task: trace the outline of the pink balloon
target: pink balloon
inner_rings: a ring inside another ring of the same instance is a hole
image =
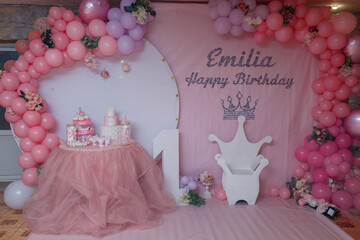
[[[45,130],[42,127],[38,126],[34,126],[36,127],[31,127],[28,132],[29,138],[33,141],[37,143],[39,143],[44,139],[46,134]]]
[[[325,127],[329,127],[334,125],[336,122],[336,117],[334,113],[332,112],[326,111],[328,112],[323,112],[321,113],[319,118],[319,122],[325,126]]]
[[[331,75],[326,77],[325,77],[324,81],[325,87],[326,89],[331,91],[335,91],[339,89],[342,83],[341,84],[341,80],[340,78],[336,76]]]
[[[70,21],[74,20],[75,15],[74,14],[71,10],[65,10],[63,13],[63,17],[62,15],[63,19],[67,22],[71,22]]]
[[[325,38],[331,35],[332,34],[334,29],[332,24],[330,22],[326,21],[323,21],[317,25],[318,32],[319,36]]]
[[[13,100],[17,97],[18,97],[18,94],[14,91],[3,91],[0,95],[0,100],[1,106],[5,108],[10,107]]]
[[[353,202],[353,204],[356,209],[360,211],[360,194],[358,194],[354,197]]]
[[[352,75],[348,76],[345,80],[345,82],[344,82],[346,86],[350,88],[354,87],[359,83],[358,78]]]
[[[45,113],[41,114],[41,121],[40,125],[43,129],[48,130],[49,130],[55,127],[56,123],[56,121],[53,115],[49,113]]]
[[[304,167],[303,169],[301,166],[298,166],[294,168],[293,171],[293,175],[297,178],[303,178],[303,177],[305,173]]]
[[[332,104],[331,102],[327,100],[323,100],[319,105],[321,109],[323,112],[328,111],[330,111],[332,108]]]
[[[299,166],[305,170],[305,171],[309,171],[310,167],[307,163],[305,163],[301,162],[300,164],[299,162]]]
[[[101,52],[106,56],[110,56],[114,54],[117,50],[117,43],[115,39],[113,37],[109,36],[103,36],[100,40],[98,44],[98,47]]]
[[[342,191],[338,191],[334,193],[333,192],[332,198],[332,202],[338,207],[343,210],[349,209],[353,204],[353,200],[351,194],[348,192],[341,190]]]
[[[5,112],[5,118],[7,122],[11,123],[15,123],[21,119],[22,117],[22,116],[15,114],[10,114],[9,112]]]
[[[14,99],[11,104],[11,107],[14,112],[19,115],[22,115],[28,110],[26,106],[26,100],[20,97],[18,97]]]
[[[305,15],[305,20],[308,26],[315,26],[321,22],[322,18],[322,14],[320,9],[319,8],[311,7],[307,12],[306,17]]]
[[[324,99],[329,100],[333,100],[335,96],[335,93],[334,92],[329,90],[325,90],[323,94]]]
[[[266,25],[267,23],[268,28],[275,31],[279,29],[283,26],[283,18],[281,14],[277,12],[273,12],[269,14],[266,20]]]
[[[26,124],[30,127],[36,126],[40,124],[41,120],[41,114],[39,112],[33,111],[28,111],[23,115],[23,119]]]
[[[64,58],[63,63],[63,65],[61,66],[67,67],[71,67],[75,64],[75,60],[72,59],[68,54],[66,50],[62,52]]]
[[[327,43],[325,39],[321,37],[316,37],[309,43],[308,47],[310,52],[314,54],[320,54],[324,51],[325,51],[327,47]]]
[[[291,27],[289,26],[283,26],[275,32],[275,38],[280,42],[285,42],[289,41],[292,37],[293,35],[293,31]]]
[[[344,34],[348,34],[352,32],[356,27],[357,23],[357,19],[356,18],[352,13],[346,12],[341,12],[333,17],[331,21],[334,27],[335,32],[343,33]]]
[[[360,84],[358,84],[358,85],[352,88],[351,89],[351,93],[357,94],[360,93]]]
[[[26,169],[27,168],[33,168],[37,166],[39,164],[35,162],[32,158],[31,153],[25,152],[27,153],[22,153],[18,158],[18,163],[21,167]]]
[[[12,68],[11,66],[10,73],[12,73],[16,75],[20,72],[17,70],[15,66],[13,66]]]
[[[32,84],[31,83],[32,80],[33,82],[33,78],[30,82],[30,83],[26,83],[20,84],[20,85],[17,90],[18,95],[22,94],[21,93],[20,91],[23,91],[25,93],[29,91],[33,92],[37,92],[37,91],[36,87]]]
[[[352,140],[351,136],[345,133],[343,133],[339,134],[336,138],[335,141],[339,148],[347,149],[348,148],[352,145]]]
[[[32,148],[31,153],[33,160],[38,163],[44,163],[47,158],[49,154],[49,149],[45,146],[41,144],[38,144]]]
[[[59,19],[58,21],[57,19],[54,25],[57,31],[60,32],[64,32],[66,29],[67,24],[63,19]]]
[[[16,90],[18,87],[20,83],[19,78],[18,80],[17,74],[11,73],[6,73],[2,75],[1,79],[1,83],[2,87],[6,90]]]
[[[315,151],[319,149],[319,146],[314,139],[309,140],[311,141],[304,141],[304,145],[307,150],[310,151]],[[306,162],[307,160],[307,159],[306,157],[306,161],[303,162]]]
[[[333,141],[328,140],[328,141],[321,146],[320,149],[321,154],[323,154],[325,156],[331,156],[332,154],[337,152],[338,151],[338,147],[336,143]]]
[[[326,183],[326,181],[328,177],[324,168],[318,168],[314,170],[312,174],[313,176],[314,182],[321,183]]]
[[[340,172],[340,171],[337,165],[333,164],[329,164],[325,169],[326,172],[328,176],[332,177],[336,177]]]
[[[347,174],[350,170],[351,167],[349,163],[347,162],[343,162],[339,164],[338,167],[340,171],[340,174]]]
[[[316,168],[316,167],[320,167],[323,166],[324,160],[324,158],[322,154],[318,151],[312,151],[314,152],[310,152],[307,159],[309,165]]]
[[[217,5],[217,13],[219,16],[224,17],[228,16],[231,10],[232,10],[232,6],[231,6],[230,2],[226,1],[219,1]]]
[[[241,26],[242,25],[233,25],[230,30],[230,34],[235,37],[238,37],[242,35],[244,31]],[[258,36],[259,35],[255,36],[256,34],[255,32],[254,39],[256,42],[256,37],[260,37]],[[262,34],[264,33],[259,33]],[[259,43],[258,41],[257,43]]]
[[[300,161],[301,162],[306,162],[308,158],[308,156],[310,152],[303,146],[300,146],[295,149],[295,155],[296,159]]]
[[[308,10],[308,7],[306,5],[300,4],[302,5],[297,5],[295,11],[295,16],[300,19],[305,17]]]
[[[344,118],[350,114],[350,109],[349,105],[343,102],[339,102],[341,103],[338,103],[334,106],[332,111],[333,111],[335,115],[339,118]]]
[[[31,78],[29,73],[26,71],[22,72],[19,72],[18,74],[18,78],[21,83],[25,83],[30,82]]]
[[[279,187],[273,185],[269,187],[268,190],[268,194],[273,197],[274,197],[278,196],[279,192]]]
[[[314,182],[313,176],[311,172],[305,172],[305,173],[303,177],[307,182],[311,184],[312,183]]]
[[[107,15],[110,8],[110,3],[106,0],[83,0],[80,5],[79,8],[79,15],[82,20],[87,24],[89,24],[92,20],[96,19],[100,19],[104,21],[108,20],[107,19]]]
[[[101,37],[105,35],[106,33],[106,26],[105,22],[99,19],[95,19],[91,21],[88,26],[89,28],[90,33],[95,37]]]
[[[354,166],[360,167],[360,157],[354,157],[353,160],[353,162],[352,162]]]
[[[29,49],[34,56],[39,57],[44,55],[46,50],[45,46],[42,41],[41,39],[35,39],[31,41],[29,45]]]
[[[64,58],[62,52],[60,50],[53,48],[54,49],[49,49],[45,54],[45,59],[48,64],[52,67],[58,67],[62,65]]]
[[[341,84],[343,85],[335,92],[335,95],[336,99],[340,100],[340,101],[348,99],[351,93],[351,91],[349,87],[348,88],[345,84]]]
[[[343,52],[346,57],[350,57],[351,58],[351,62],[355,64],[359,64],[360,62],[360,33],[357,33],[353,34],[348,37],[348,41],[346,46]],[[352,70],[352,75],[355,75],[355,76],[360,77],[360,69],[359,65],[353,65]],[[355,73],[356,73],[356,75],[354,74]]]
[[[49,71],[50,73],[51,67],[47,62],[44,57],[38,57],[34,60],[33,64],[35,71],[39,73],[40,74],[47,74]]]
[[[49,15],[46,17],[46,18],[48,25],[53,26],[54,25],[56,20]]]
[[[52,37],[53,41],[55,45],[55,48],[60,50],[64,50],[66,49],[68,45],[70,40],[69,39],[67,35],[63,32],[59,32],[52,35]]]
[[[317,199],[323,199],[327,201],[328,200],[331,198],[332,194],[331,188],[326,184],[324,183],[315,183],[313,184],[312,185],[312,192],[313,196]]]
[[[279,196],[283,199],[287,199],[289,198],[291,194],[290,195],[290,190],[287,188],[289,187],[283,186],[281,188],[280,186],[279,192]]]
[[[268,7],[271,13],[272,12],[279,12],[282,8],[283,5],[281,1],[275,0],[274,1],[270,1],[268,5]]]
[[[35,69],[33,65],[31,65],[28,70],[28,72],[31,78],[36,79],[37,79],[41,76]]]
[[[19,59],[15,62],[15,66],[16,68],[19,72],[23,71],[27,71],[29,67],[29,66],[28,62],[24,59]]]
[[[31,168],[29,168],[25,170],[24,171],[22,174],[22,180],[25,185],[29,186],[33,186],[37,184],[38,179],[37,172],[37,168],[35,167]]]
[[[321,6],[319,7],[322,13],[322,18],[325,20],[329,20],[331,17],[332,16],[331,7],[327,6]]]
[[[338,152],[343,158],[345,162],[351,163],[353,160],[353,155],[351,151],[347,149],[339,149]]]
[[[331,63],[334,67],[338,67],[342,66],[345,62],[345,56],[343,54],[339,53],[335,53],[335,55],[334,53],[330,59]]]
[[[301,30],[305,28],[306,28],[306,23],[304,19],[297,19],[294,26],[293,26],[295,30]]]
[[[59,137],[54,133],[47,133],[43,141],[42,140],[42,145],[43,145],[50,149],[51,150],[55,148],[59,145]]]
[[[331,58],[332,54],[330,50],[325,50],[324,52],[320,54],[320,59],[327,60],[329,60]]]
[[[23,152],[31,152],[31,150],[36,144],[36,143],[32,141],[29,137],[24,137],[26,138],[22,138],[20,142],[20,147]]]
[[[31,51],[29,50],[28,50],[23,54],[25,55],[23,55],[25,59],[28,63],[32,63],[35,58],[35,57]]]
[[[341,164],[344,160],[341,154],[337,153],[335,153],[331,155],[330,158],[332,163],[336,165],[337,165]]]
[[[74,20],[74,21],[69,22],[66,27],[66,33],[67,35],[71,40],[78,41],[84,37],[86,32],[85,29],[85,28],[82,23],[79,22]]]
[[[319,121],[320,116],[322,113],[321,108],[320,110],[320,106],[314,106],[311,111],[312,118],[316,121]]]
[[[216,186],[215,189],[215,193],[217,197],[220,201],[223,201],[227,199],[226,193],[222,186]]]
[[[347,40],[345,34],[337,32],[335,32],[328,37],[327,41],[329,49],[334,50],[339,50],[345,47],[347,43]]]
[[[71,41],[67,48],[67,52],[70,57],[74,60],[82,60],[84,57],[87,51],[86,47],[81,43],[78,41]]]
[[[28,136],[29,127],[27,126],[23,120],[20,120],[18,121],[14,124],[14,128],[13,129],[16,136],[20,138],[24,138]]]
[[[49,16],[53,18],[55,20],[61,19],[62,17],[62,13],[60,8],[55,6],[54,6],[50,8],[49,11]]]
[[[325,73],[329,71],[332,65],[331,65],[330,61],[329,61],[325,59],[322,60],[321,59],[318,63],[318,66],[320,71]]]

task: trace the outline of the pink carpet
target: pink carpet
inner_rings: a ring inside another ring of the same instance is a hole
[[[229,206],[226,201],[221,202],[214,199],[207,200],[207,205],[199,208],[194,206],[179,207],[174,211],[163,216],[163,223],[158,227],[145,230],[127,229],[115,234],[99,238],[87,235],[51,235],[31,234],[27,240],[92,240],[96,239],[109,240],[130,240],[134,239],[139,240],[173,240],[177,239],[182,240],[237,240],[241,239],[248,240],[274,239],[279,240],[285,239],[298,240],[328,240],[339,239],[346,240],[352,238],[324,216],[307,207],[301,207],[296,204],[295,200],[283,200],[279,198],[274,198],[267,197],[258,199],[257,204],[252,206],[237,205],[235,206]]]

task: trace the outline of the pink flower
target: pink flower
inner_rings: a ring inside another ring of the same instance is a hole
[[[37,106],[36,102],[35,102],[31,100],[26,103],[26,107],[30,110],[35,110],[36,106]]]
[[[306,199],[304,198],[302,198],[298,200],[298,204],[301,206],[304,206],[306,203]]]
[[[43,107],[39,105],[37,105],[35,109],[35,111],[41,111]]]
[[[26,91],[25,98],[25,99],[30,100],[32,100],[37,94],[34,93],[30,91],[28,91],[27,93]]]

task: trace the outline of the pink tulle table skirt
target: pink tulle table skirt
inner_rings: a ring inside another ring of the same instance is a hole
[[[133,141],[126,146],[114,144],[107,148],[100,149],[95,147],[88,147],[72,148],[62,145],[52,151],[39,176],[39,181],[35,192],[24,205],[24,219],[34,233],[58,234],[63,233],[77,233],[101,236],[117,232],[129,227],[142,229],[161,225],[161,215],[175,209],[175,199],[165,191],[163,176],[160,169],[143,147]]]

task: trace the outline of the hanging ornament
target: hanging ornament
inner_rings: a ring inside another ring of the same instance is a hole
[[[95,71],[96,70],[98,65],[97,64],[95,57],[95,56],[91,51],[90,49],[87,54],[84,56],[84,60],[86,64],[87,67],[93,71]]]
[[[109,76],[110,76],[108,71],[104,70],[101,72],[101,76],[105,79],[109,78]]]
[[[122,65],[122,70],[127,73],[128,72],[132,69],[130,68],[129,64],[125,63],[123,64]]]

